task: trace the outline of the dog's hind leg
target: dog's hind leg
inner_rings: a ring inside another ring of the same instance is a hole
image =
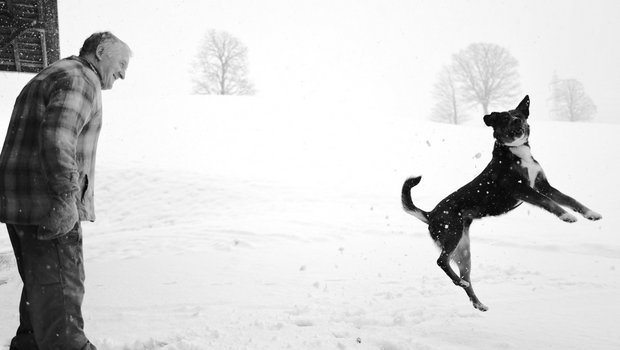
[[[442,222],[435,222],[428,226],[432,236],[441,249],[440,255],[437,261],[438,266],[445,272],[455,285],[462,287],[468,287],[470,283],[458,276],[451,267],[450,264],[451,256],[457,247],[462,235],[462,223],[453,222],[449,224]]]
[[[463,234],[459,243],[452,255],[452,260],[455,261],[459,269],[461,278],[470,284],[463,287],[475,308],[481,311],[487,311],[488,307],[481,303],[474,292],[470,277],[471,269],[471,254],[470,250],[469,227],[471,223],[471,219],[467,219],[464,223],[463,228]]]

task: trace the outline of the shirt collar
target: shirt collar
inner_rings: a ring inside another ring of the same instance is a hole
[[[70,59],[73,59],[79,61],[90,68],[91,69],[95,72],[99,79],[101,84],[103,84],[103,80],[101,75],[98,69],[90,62],[84,58],[79,56],[71,56]]]

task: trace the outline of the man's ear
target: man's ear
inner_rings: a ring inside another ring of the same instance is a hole
[[[529,112],[530,100],[528,95],[527,94],[517,107],[516,110],[526,117],[526,119],[529,115]]]
[[[492,113],[483,117],[484,121],[487,126],[493,126],[495,122],[497,113],[495,112]]]
[[[95,56],[98,61],[102,58],[104,54],[105,48],[104,46],[100,44],[96,49],[95,52]]]

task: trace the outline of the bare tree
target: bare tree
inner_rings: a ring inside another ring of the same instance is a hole
[[[248,78],[248,72],[247,47],[236,38],[227,32],[223,31],[209,30],[207,33],[201,46],[194,65],[194,76],[193,80],[195,93],[202,94],[235,95],[251,95],[255,93],[253,85]]]
[[[597,110],[597,108],[590,97],[586,93],[582,83],[575,79],[559,79],[555,74],[551,83],[551,113],[556,119],[572,121],[587,120],[592,119]]]
[[[459,88],[460,93],[464,101],[469,101],[474,104],[480,105],[484,114],[489,114],[489,107],[500,107],[513,101],[519,91],[519,75],[517,71],[518,61],[504,48],[495,44],[485,43],[474,43],[453,56],[454,78]]]
[[[464,120],[465,116],[460,113],[460,104],[458,90],[454,76],[453,67],[449,66],[444,66],[438,76],[438,81],[435,83],[432,94],[436,101],[436,103],[433,109],[431,119],[438,121],[447,122],[453,124],[458,124]]]

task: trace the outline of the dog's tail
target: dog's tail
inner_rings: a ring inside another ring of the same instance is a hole
[[[404,183],[402,189],[401,198],[403,207],[406,212],[414,216],[425,223],[429,223],[429,213],[418,208],[414,205],[411,196],[411,189],[419,183],[421,179],[421,176],[408,178]]]

